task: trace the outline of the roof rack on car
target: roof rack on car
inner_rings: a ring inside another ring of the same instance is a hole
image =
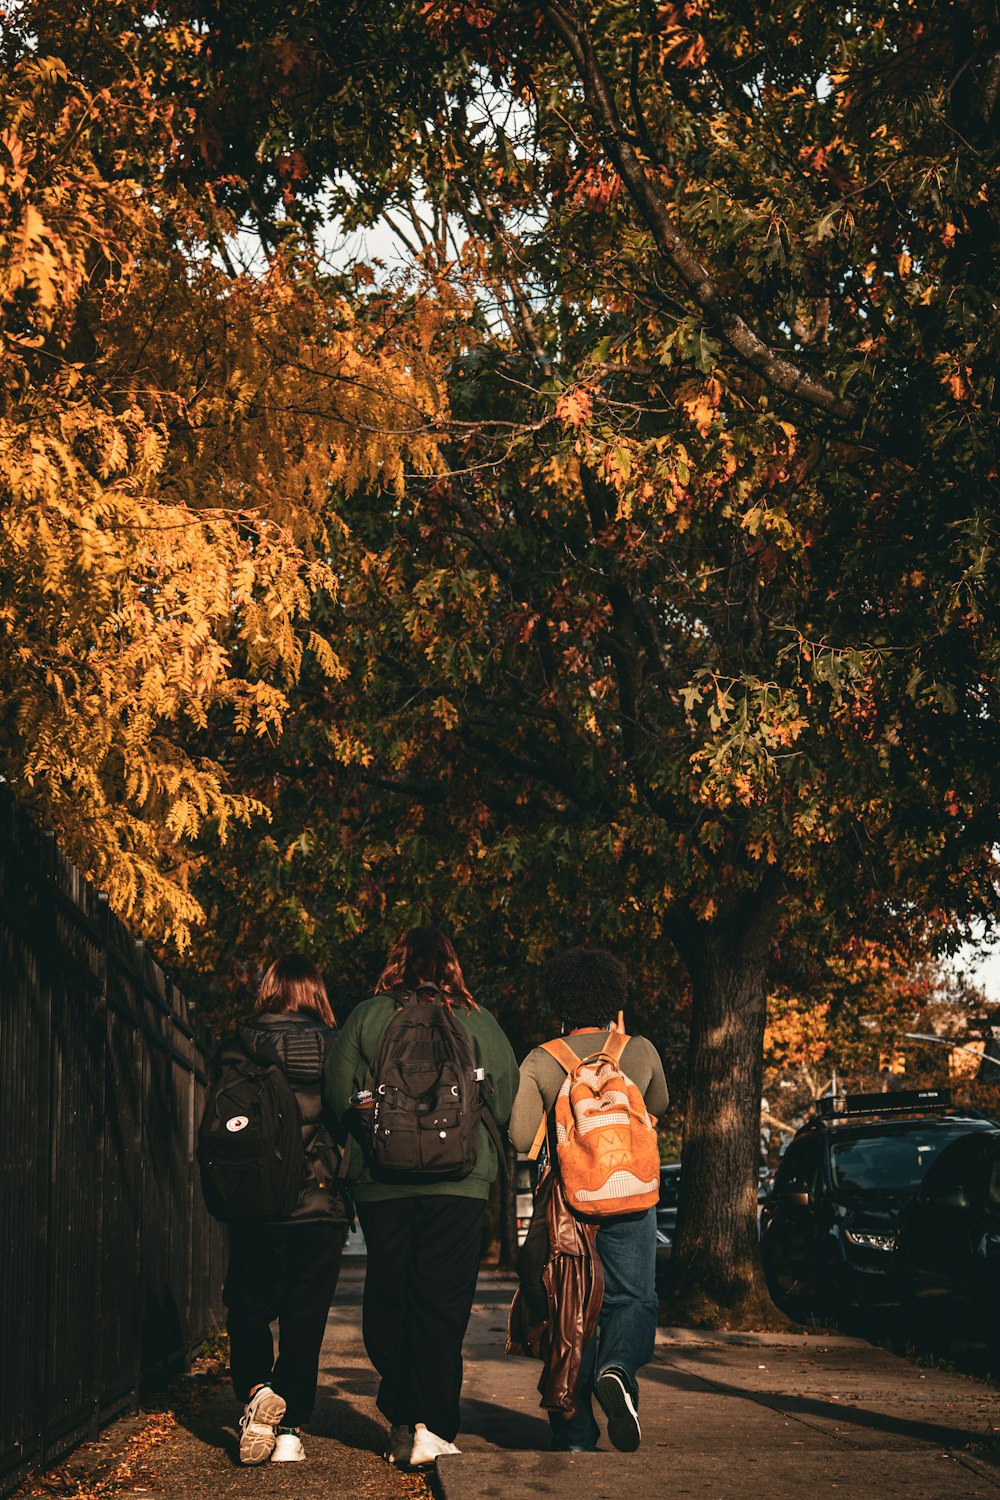
[[[945,1089],[932,1090],[913,1090],[851,1095],[825,1096],[816,1102],[817,1115],[824,1119],[837,1119],[875,1114],[882,1115],[912,1112],[918,1110],[923,1113],[952,1108],[951,1090]]]

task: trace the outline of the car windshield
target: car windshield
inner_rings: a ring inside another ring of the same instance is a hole
[[[937,1126],[929,1129],[916,1121],[911,1129],[882,1134],[841,1139],[831,1143],[830,1160],[833,1187],[846,1196],[860,1197],[870,1195],[915,1193],[938,1153],[948,1143],[966,1132],[967,1126],[950,1130]]]

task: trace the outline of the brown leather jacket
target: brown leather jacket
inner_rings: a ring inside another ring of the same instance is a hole
[[[594,1336],[604,1294],[604,1271],[595,1247],[598,1221],[582,1219],[567,1206],[557,1174],[549,1170],[538,1185],[531,1225],[516,1264],[520,1283],[510,1310],[506,1351],[526,1354],[543,1360],[543,1370],[538,1383],[543,1408],[571,1416],[575,1411],[581,1361],[586,1345]]]

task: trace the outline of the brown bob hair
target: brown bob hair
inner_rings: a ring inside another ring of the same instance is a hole
[[[282,956],[271,963],[263,976],[255,1008],[256,1014],[267,1011],[284,1014],[310,1013],[330,1027],[335,1027],[336,1023],[321,972],[312,960],[301,954],[293,953]]]
[[[375,994],[390,994],[414,990],[419,984],[428,983],[438,986],[444,1003],[450,1006],[457,1004],[471,1010],[479,1009],[466,985],[454,947],[449,938],[436,927],[413,927],[403,934],[392,949],[376,986]]]

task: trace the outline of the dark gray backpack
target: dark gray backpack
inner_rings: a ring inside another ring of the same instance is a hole
[[[304,1179],[306,1165],[299,1107],[293,1090],[281,1068],[240,1057],[224,1064],[208,1095],[198,1134],[197,1153],[206,1203],[211,1214],[225,1221],[286,1219],[296,1204]]]
[[[475,1168],[480,1146],[480,1124],[485,1122],[482,1097],[485,1070],[478,1068],[470,1037],[433,985],[423,985],[397,999],[398,1010],[388,1025],[368,1075],[367,1085],[375,1096],[371,1116],[371,1162],[376,1178],[389,1181],[417,1177],[427,1179],[456,1179],[466,1177]]]

